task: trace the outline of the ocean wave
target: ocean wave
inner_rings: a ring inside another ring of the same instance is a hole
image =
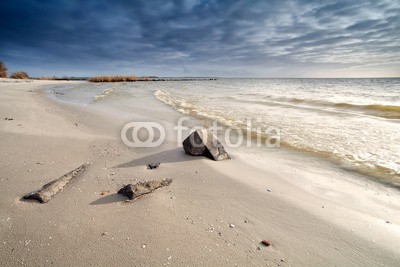
[[[331,107],[341,109],[347,109],[355,111],[361,111],[369,115],[390,119],[400,119],[400,106],[387,105],[377,104],[370,104],[366,105],[347,103],[341,103],[319,100],[304,99],[294,98],[283,99],[293,103],[298,103],[317,106],[326,107]]]
[[[260,104],[269,105],[285,105],[289,107],[298,108],[310,107],[313,108],[333,108],[339,111],[359,111],[371,116],[379,117],[389,119],[400,119],[400,106],[391,105],[375,104],[370,104],[366,105],[347,103],[340,103],[321,100],[294,98],[279,97],[263,96],[264,100],[257,99],[257,100],[238,98],[231,96],[230,99],[243,102]],[[302,104],[306,106],[295,106],[299,104]]]
[[[102,91],[94,97],[93,101],[96,102],[114,93],[114,89],[106,89]]]
[[[320,147],[313,142],[304,143],[300,143],[294,140],[283,138],[280,141],[280,145],[287,148],[306,153],[310,153],[319,157],[325,158],[340,164],[346,169],[374,177],[383,182],[400,187],[400,162],[393,161],[387,162],[380,162],[379,159],[373,159],[344,151],[339,152],[335,149],[330,149],[326,146]],[[234,126],[242,130],[245,136],[250,135],[253,141],[261,138],[261,142],[275,137],[267,133],[252,129],[249,130],[245,120],[239,117],[244,114],[238,114],[231,110],[205,107],[200,106],[179,95],[172,94],[162,90],[157,90],[154,95],[157,99],[173,108],[181,113],[190,115],[198,119],[211,121],[215,120],[228,127]],[[354,105],[349,104],[351,109],[358,108],[369,108],[370,110],[387,111],[387,106],[378,106],[372,105],[358,107]],[[349,108],[348,104],[328,102],[330,107],[337,105],[341,108]],[[307,100],[292,99],[292,101],[303,102]],[[389,107],[389,111],[393,112],[397,112],[397,106],[394,110]]]
[[[336,107],[343,108],[347,108],[356,110],[360,110],[368,112],[373,112],[375,113],[370,115],[376,115],[380,117],[392,119],[400,119],[400,106],[379,105],[378,104],[372,105],[357,105],[345,103],[335,103],[334,106]]]

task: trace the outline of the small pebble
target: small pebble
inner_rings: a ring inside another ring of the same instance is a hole
[[[262,250],[262,247],[257,247],[257,250]]]
[[[143,249],[147,247],[146,246],[144,243],[142,246]]]
[[[147,164],[148,169],[155,169],[159,167],[160,163],[149,163],[151,164]]]
[[[268,188],[267,190],[268,192],[272,192],[272,190]]]
[[[230,224],[229,227],[231,228],[235,228],[235,225],[234,224]]]
[[[262,240],[261,243],[266,246],[270,246],[271,245],[269,241],[265,240]]]

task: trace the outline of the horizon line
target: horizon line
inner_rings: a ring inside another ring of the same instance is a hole
[[[55,75],[51,76],[39,76],[29,77],[32,79],[37,79],[45,77],[54,78],[73,78],[88,79],[92,77],[107,76],[107,77],[124,76],[134,76],[139,78],[143,77],[162,78],[199,78],[197,79],[205,78],[228,79],[399,79],[400,76],[382,76],[360,77],[259,77],[255,76],[251,77],[229,76],[167,76],[145,75],[135,75],[127,74],[129,75],[117,74],[110,75],[105,75],[83,76],[77,76],[73,75],[67,76],[68,75],[58,76]]]

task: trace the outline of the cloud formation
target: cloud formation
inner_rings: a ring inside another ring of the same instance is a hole
[[[36,75],[87,75],[113,73],[135,73],[141,75],[178,76],[243,76],[288,77],[371,76],[400,76],[400,2],[393,0],[371,1],[331,1],[325,4],[318,1],[273,1],[255,0],[239,1],[195,0],[153,1],[105,0],[94,1],[62,0],[43,1],[37,0],[20,0],[3,2],[0,11],[0,58],[12,68],[24,69]]]

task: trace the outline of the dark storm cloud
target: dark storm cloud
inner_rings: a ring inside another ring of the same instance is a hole
[[[400,5],[397,1],[336,1],[324,4],[316,1],[203,1],[199,0],[151,1],[79,1],[75,0],[63,1],[18,0],[3,2],[0,11],[0,59],[14,67],[27,68],[37,73],[80,73],[87,74],[128,72],[163,75],[208,75],[281,76],[289,75],[307,76],[302,70],[322,69],[326,71],[348,67],[361,69],[365,67],[382,65],[382,70],[386,69],[385,65],[395,66],[395,72],[399,70],[400,54],[399,21],[398,16]]]

